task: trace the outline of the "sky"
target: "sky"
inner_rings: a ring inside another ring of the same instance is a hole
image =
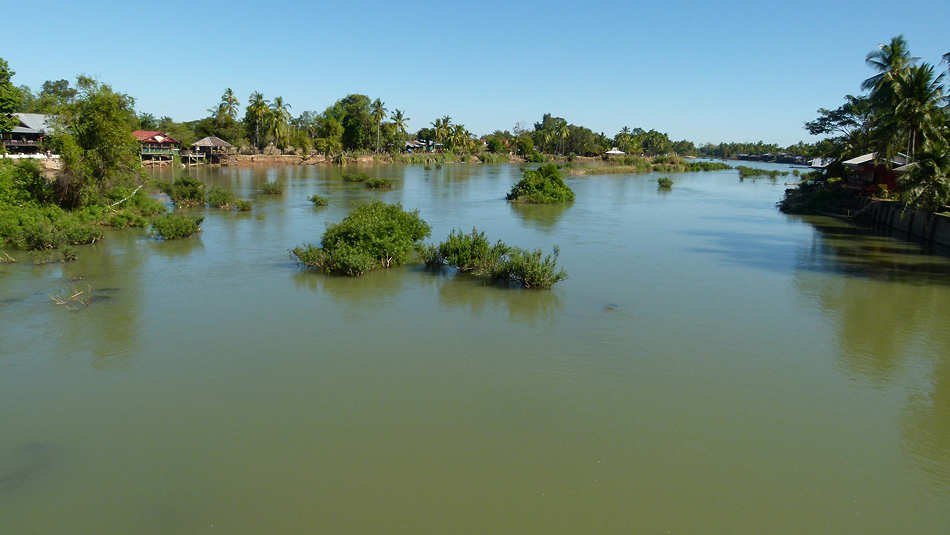
[[[867,0],[857,10],[852,2],[664,2],[489,1],[469,2],[329,2],[164,0],[158,3],[88,0],[83,1],[5,2],[0,54],[16,72],[13,83],[38,90],[44,81],[87,74],[135,98],[137,110],[184,121],[205,117],[227,87],[233,88],[243,107],[251,91],[261,90],[268,99],[282,95],[294,114],[322,110],[348,93],[362,93],[406,112],[412,132],[445,114],[479,134],[520,125],[528,129],[546,112],[611,136],[624,126],[658,130],[695,143],[762,140],[783,145],[814,140],[802,127],[822,107],[836,107],[871,74],[863,62],[868,52],[897,34],[904,34],[914,55],[934,64],[950,49],[950,2],[908,0],[897,3]]]

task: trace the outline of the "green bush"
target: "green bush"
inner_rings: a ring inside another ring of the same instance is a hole
[[[685,163],[683,170],[687,172],[710,171],[732,169],[732,166],[719,162],[708,162],[704,161],[696,162],[691,161]]]
[[[363,182],[368,181],[370,177],[364,173],[360,173],[348,174],[344,173],[342,176],[343,180],[347,182]]]
[[[167,194],[174,202],[179,207],[190,207],[203,205],[205,200],[204,191],[205,187],[203,183],[191,177],[184,176],[178,178],[172,183],[159,183],[159,188]]]
[[[156,234],[167,240],[183,238],[191,236],[200,230],[200,225],[204,218],[200,216],[190,216],[179,214],[167,214],[153,218],[152,223],[153,228]]]
[[[662,177],[657,180],[658,186],[661,189],[671,189],[674,183],[673,180],[668,177]]]
[[[512,189],[506,197],[510,201],[542,204],[553,203],[561,203],[573,201],[575,197],[574,193],[563,181],[556,165],[552,164],[546,164],[535,170],[527,169],[523,170],[523,178]]]
[[[108,225],[115,228],[140,227],[145,227],[149,223],[147,219],[131,209],[122,209],[124,210],[119,210],[109,216],[107,220]]]
[[[207,204],[214,208],[230,209],[235,203],[235,196],[231,191],[215,186],[210,189],[207,194]]]
[[[102,233],[95,222],[83,217],[80,212],[67,212],[54,205],[40,206],[31,203],[23,206],[0,205],[0,242],[4,241],[15,247],[22,249],[53,249],[68,245],[91,244],[102,238]]]
[[[252,205],[250,201],[244,199],[235,201],[235,206],[236,210],[240,212],[244,212],[251,211]]]
[[[272,195],[277,195],[282,194],[283,190],[282,184],[278,182],[266,182],[261,186],[261,190],[263,194]]]
[[[314,194],[307,199],[317,207],[321,207],[328,206],[329,202],[327,198],[319,195],[318,194]]]
[[[387,268],[404,263],[412,252],[417,242],[429,235],[430,226],[420,218],[417,211],[405,212],[400,204],[386,204],[379,201],[360,205],[339,223],[330,225],[322,237],[320,248],[306,243],[290,251],[301,263],[310,268],[351,276],[358,276],[372,269]]]
[[[544,161],[544,157],[537,150],[533,150],[527,154],[525,158],[527,162],[536,163],[541,163]]]
[[[542,250],[528,251],[507,245],[500,240],[492,244],[483,233],[474,228],[469,234],[454,230],[450,234],[447,239],[438,245],[425,245],[417,248],[422,259],[429,267],[448,265],[455,267],[460,271],[483,277],[488,277],[508,283],[514,282],[525,288],[549,288],[567,276],[565,271],[557,267],[559,250],[556,246],[552,255],[543,255]]]
[[[791,174],[787,171],[769,170],[739,165],[736,168],[739,172],[740,179],[743,179],[753,177],[767,177],[771,179],[774,179],[779,176],[786,176]]]
[[[364,184],[368,189],[391,189],[394,183],[390,180],[379,178],[373,178],[365,181]]]

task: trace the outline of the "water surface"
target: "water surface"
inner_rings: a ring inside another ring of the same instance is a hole
[[[0,264],[0,527],[4,533],[736,533],[947,533],[950,512],[950,260],[914,244],[830,219],[791,217],[776,211],[784,180],[738,180],[736,171],[677,174],[672,192],[657,191],[655,174],[570,177],[578,200],[568,207],[514,206],[503,195],[521,174],[515,166],[446,166],[440,169],[380,167],[374,173],[397,181],[393,191],[375,192],[341,180],[337,170],[314,167],[202,169],[195,175],[255,201],[250,215],[208,210],[200,237],[164,243],[137,232],[114,232],[96,246],[79,248],[79,261],[64,265]],[[569,278],[549,292],[513,290],[408,266],[351,280],[300,271],[287,254],[298,243],[317,242],[327,223],[341,219],[355,203],[371,199],[398,201],[420,211],[440,240],[453,228],[484,230],[491,238],[530,248],[559,246]],[[70,310],[50,300],[78,288],[94,299]],[[285,183],[281,196],[261,196],[256,189],[266,179]],[[314,208],[305,199],[315,192],[330,198],[329,208]]]

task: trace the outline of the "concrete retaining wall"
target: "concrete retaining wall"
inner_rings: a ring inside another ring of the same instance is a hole
[[[903,212],[903,207],[899,202],[889,201],[873,201],[872,206],[862,214],[858,219],[868,224],[885,226],[891,228],[927,242],[950,247],[950,216],[929,214],[924,212],[909,210]]]

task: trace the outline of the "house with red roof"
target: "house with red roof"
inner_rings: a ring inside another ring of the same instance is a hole
[[[141,156],[143,160],[150,159],[171,159],[175,156],[179,156],[181,143],[177,140],[160,131],[138,130],[131,133],[141,143]]]

